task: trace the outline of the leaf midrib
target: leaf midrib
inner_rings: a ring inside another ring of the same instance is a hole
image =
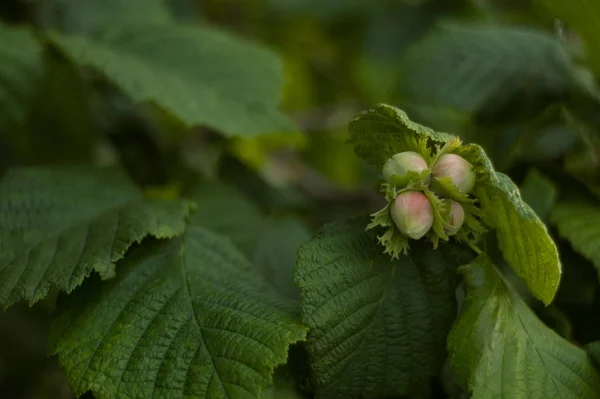
[[[184,285],[188,299],[189,299],[188,303],[197,327],[200,338],[199,346],[194,357],[194,359],[200,349],[204,346],[209,356],[211,366],[214,372],[209,381],[206,388],[208,394],[213,376],[216,375],[223,391],[227,396],[228,398],[232,398],[231,394],[226,388],[218,369],[214,361],[212,353],[204,338],[203,329],[199,322],[199,318],[192,302],[192,291],[189,282],[186,261],[185,240],[181,238],[180,245],[180,254],[179,258],[180,260],[179,265],[181,269],[182,277],[184,281]],[[186,381],[185,385],[187,385],[189,374],[186,377]],[[239,386],[242,388],[247,391],[245,387]]]

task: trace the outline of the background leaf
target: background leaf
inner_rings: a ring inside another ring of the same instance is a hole
[[[347,398],[351,397],[378,398],[407,394],[440,371],[445,354],[444,349],[445,338],[456,313],[453,276],[454,269],[442,259],[441,251],[434,251],[425,243],[416,244],[409,254],[392,263],[379,247],[374,233],[365,232],[364,228],[369,221],[365,218],[327,225],[316,238],[301,246],[295,280],[302,291],[302,318],[309,327],[308,348],[311,360],[311,370],[318,397],[331,398]]]
[[[228,135],[253,135],[281,130],[292,130],[294,126],[276,109],[281,99],[282,74],[280,63],[274,55],[261,46],[245,42],[230,35],[207,27],[198,28],[184,25],[131,25],[89,38],[52,34],[52,39],[68,56],[81,66],[92,67],[102,72],[136,102],[155,102],[190,126],[204,125]]]
[[[527,174],[523,183],[519,189],[523,200],[533,209],[540,219],[546,219],[551,210],[557,195],[557,189],[553,182],[546,177],[536,169],[530,169]]]
[[[42,48],[36,39],[31,28],[27,27],[10,27],[0,23],[0,35],[2,39],[0,43],[0,83],[0,135],[6,133],[8,129],[23,123],[37,94],[44,75]]]
[[[4,308],[22,299],[32,304],[43,298],[51,289],[69,292],[79,285],[94,270],[104,278],[114,277],[115,262],[122,258],[129,247],[149,235],[162,238],[168,238],[182,233],[185,226],[184,219],[190,210],[187,203],[143,198],[142,194],[119,169],[107,168],[86,168],[49,167],[41,168],[13,169],[0,182],[0,303]]]
[[[95,32],[101,29],[111,28],[115,26],[120,26],[144,24],[164,24],[172,22],[168,6],[168,0],[130,0],[126,1],[114,0],[87,0],[83,1],[73,0],[46,0],[37,11],[39,23],[46,28],[58,27],[66,33],[77,34],[86,34]]]
[[[199,227],[190,227],[183,237],[141,248],[124,261],[115,280],[101,285],[96,282],[66,298],[62,307],[64,311],[54,325],[51,340],[53,349],[65,369],[72,388],[78,396],[90,389],[98,399],[121,397],[136,398],[250,398],[258,397],[261,390],[270,385],[274,368],[286,361],[288,346],[304,338],[305,330],[286,309],[287,305],[274,296],[273,291],[238,251],[226,240]]]
[[[297,252],[300,245],[307,242],[313,235],[302,222],[291,217],[283,218],[272,217],[265,220],[259,234],[256,246],[253,251],[251,259],[253,263],[280,294],[291,299],[300,300],[300,289],[294,285],[293,278],[294,271],[297,261]]]
[[[600,377],[583,350],[562,338],[542,323],[498,273],[495,266],[483,255],[461,270],[465,279],[467,294],[460,313],[448,338],[448,347],[454,371],[464,388],[472,392],[474,399],[495,397],[502,398],[529,399],[557,397],[568,399],[596,398],[600,393]]]
[[[236,187],[216,181],[199,183],[186,196],[196,203],[195,211],[190,220],[190,224],[203,227],[228,237],[244,253],[249,257],[255,248],[258,232],[263,224],[263,216],[261,210],[240,191]]]
[[[600,239],[600,208],[596,203],[582,199],[563,200],[556,204],[551,213],[550,218],[557,228],[560,235],[571,243],[574,249],[591,261],[600,274],[600,248],[597,246]]]
[[[191,219],[191,224],[201,226],[221,234],[229,238],[247,257],[280,294],[291,299],[300,300],[300,292],[293,282],[293,271],[296,265],[298,247],[311,238],[312,234],[304,223],[297,218],[276,216],[266,217],[257,206],[239,190],[233,186],[217,182],[206,182],[198,185],[189,193],[189,198],[193,200],[196,205],[194,214]]]
[[[274,377],[275,383],[261,392],[260,399],[300,399],[305,397],[299,393],[296,387],[296,382],[292,376],[285,368],[285,372],[279,370],[283,370],[279,368],[276,372]]]
[[[95,155],[94,151],[99,137],[97,127],[93,125],[92,110],[86,82],[79,68],[68,60],[52,46],[47,46],[44,50],[44,79],[40,83],[39,94],[34,100],[26,123],[8,132],[7,136],[14,150],[25,163],[60,164],[77,164],[86,163]]]
[[[486,107],[486,112],[497,109],[520,93],[531,96],[536,92],[562,92],[567,88],[569,75],[569,59],[558,41],[550,35],[530,28],[498,26],[478,24],[470,25],[445,23],[439,26],[425,38],[418,42],[405,54],[401,69],[402,80],[399,85],[399,96],[406,102],[433,107],[451,107],[455,112],[466,111],[474,114]]]
[[[593,359],[597,366],[600,366],[600,341],[595,341],[593,342],[592,342],[587,345],[587,349],[591,358]]]
[[[587,50],[587,56],[596,72],[600,74],[600,40],[597,34],[597,30],[600,23],[600,4],[594,1],[580,0],[575,0],[567,3],[559,0],[536,0],[535,2],[542,6],[552,17],[557,18],[565,22],[579,33],[583,39]]]

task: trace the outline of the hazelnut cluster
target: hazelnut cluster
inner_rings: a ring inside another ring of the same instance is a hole
[[[474,187],[476,176],[473,165],[459,155],[448,153],[438,157],[430,171],[426,160],[416,152],[406,151],[394,155],[383,165],[383,177],[385,182],[401,190],[405,188],[400,186],[407,184],[402,178],[413,172],[421,176],[421,182],[439,197],[447,197],[443,185],[430,184],[445,178],[450,178],[454,188],[466,196]],[[393,201],[389,209],[390,215],[394,223],[400,232],[407,237],[417,240],[426,235],[433,225],[435,216],[433,206],[428,197],[423,191],[414,190],[400,191]],[[462,227],[465,217],[465,212],[462,205],[455,200],[451,200],[450,223],[443,228],[446,235],[451,236],[457,233]]]

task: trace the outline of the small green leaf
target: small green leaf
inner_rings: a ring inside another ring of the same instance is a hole
[[[547,218],[554,204],[557,194],[557,190],[554,183],[537,170],[532,168],[528,172],[523,183],[520,188],[522,199],[535,211],[539,218],[543,220]]]
[[[11,170],[0,182],[0,306],[7,307],[22,299],[32,304],[45,297],[50,290],[72,291],[94,270],[104,278],[114,277],[115,263],[122,258],[129,247],[149,235],[161,238],[169,238],[182,233],[185,227],[185,219],[189,211],[189,203],[143,198],[142,194],[119,169],[107,168],[84,168],[47,167],[42,169],[32,168]]]
[[[374,233],[363,231],[368,218],[359,218],[326,226],[316,238],[301,246],[294,280],[302,291],[302,318],[310,328],[307,345],[311,360],[312,374],[318,397],[328,398],[377,398],[405,395],[440,371],[445,355],[444,347],[446,335],[456,314],[454,268],[443,260],[441,252],[432,250],[430,245],[419,241],[407,256],[402,256],[394,262],[380,250]]]
[[[454,372],[462,386],[473,394],[474,399],[502,398],[521,399],[544,399],[548,398],[577,399],[597,398],[600,394],[600,376],[583,350],[564,339],[542,323],[520,297],[505,281],[487,257],[482,255],[472,263],[461,268],[466,284],[467,294],[460,313],[448,337],[448,348]]]
[[[380,169],[389,158],[397,153],[405,151],[414,151],[422,155],[430,152],[423,145],[423,138],[442,145],[457,137],[444,133],[435,132],[431,129],[411,121],[404,111],[385,104],[378,104],[374,110],[363,111],[349,123],[350,140],[354,147],[356,153],[367,162]]]
[[[92,67],[102,72],[137,103],[154,102],[179,118],[189,126],[204,125],[231,136],[249,136],[285,130],[293,130],[292,123],[276,109],[280,104],[283,79],[282,68],[278,59],[266,49],[258,45],[249,43],[212,28],[165,24],[125,26],[109,30],[105,34],[88,38],[51,34],[51,39],[71,58],[81,66]]]
[[[273,371],[277,365],[285,363],[289,345],[303,339],[306,331],[287,310],[287,304],[282,302],[241,253],[226,239],[199,227],[190,227],[182,237],[139,248],[124,260],[115,279],[102,285],[97,280],[66,298],[51,333],[52,353],[56,353],[75,394],[79,396],[90,389],[97,399],[119,398],[257,398],[261,390],[271,384]]]
[[[452,147],[452,152],[463,157],[473,165],[476,173],[475,198],[480,203],[482,210],[470,204],[463,204],[464,209],[469,211],[465,218],[465,226],[472,226],[473,237],[477,238],[484,230],[474,216],[480,217],[487,226],[495,229],[503,254],[519,277],[524,279],[532,293],[546,304],[551,302],[558,288],[561,275],[561,267],[556,246],[549,235],[545,226],[533,211],[521,198],[518,189],[508,177],[495,171],[491,162],[481,147],[474,144],[460,145],[456,137],[446,133],[440,133],[412,122],[403,111],[389,105],[379,104],[375,109],[363,112],[351,121],[349,125],[351,140],[358,155],[376,167],[382,167],[383,163],[395,153],[411,150],[420,152],[425,148],[438,148],[442,153]]]
[[[11,128],[24,122],[41,85],[44,75],[43,52],[30,27],[8,27],[0,22],[0,35],[2,39],[0,43],[0,91],[0,134],[6,133]]]
[[[578,200],[566,200],[557,203],[552,210],[550,215],[550,219],[556,226],[561,237],[569,241],[575,250],[592,262],[600,274],[600,248],[597,246],[600,241],[600,206],[592,201]]]

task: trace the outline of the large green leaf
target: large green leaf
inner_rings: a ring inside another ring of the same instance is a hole
[[[294,280],[302,291],[302,318],[309,327],[308,345],[313,379],[319,398],[380,398],[406,394],[440,371],[445,354],[444,348],[446,335],[456,315],[455,288],[453,276],[455,270],[443,260],[441,252],[432,250],[430,245],[423,243],[414,247],[409,256],[403,256],[393,262],[380,250],[374,233],[363,231],[368,221],[365,217],[326,226],[316,238],[301,246]]]
[[[598,28],[600,25],[600,5],[597,1],[583,0],[574,0],[566,2],[559,0],[536,0],[537,3],[543,6],[552,17],[557,18],[567,23],[570,27],[575,29],[581,35],[587,51],[587,55],[597,74],[600,73],[600,39],[598,36]]]
[[[567,200],[557,203],[552,210],[550,216],[550,220],[557,226],[560,236],[568,240],[575,250],[591,261],[600,274],[600,248],[598,244],[600,241],[600,207],[596,202],[581,200]]]
[[[0,117],[0,134],[4,134],[9,129],[23,122],[26,118],[35,97],[38,93],[44,74],[44,68],[42,50],[33,33],[29,27],[9,27],[0,23],[0,60]]]
[[[124,260],[115,279],[101,284],[97,279],[69,296],[60,307],[63,311],[54,324],[51,334],[52,352],[57,354],[75,394],[80,395],[90,389],[97,399],[119,398],[196,398],[217,399],[258,398],[261,390],[271,384],[273,371],[276,366],[285,362],[289,345],[305,338],[305,329],[287,311],[287,305],[279,300],[270,287],[229,241],[200,227],[189,227],[183,237],[139,248]]]
[[[457,148],[454,152],[464,157],[474,165],[477,176],[475,195],[483,207],[482,219],[490,227],[495,229],[503,254],[518,276],[524,279],[533,294],[547,304],[551,302],[560,282],[561,268],[556,247],[543,224],[532,209],[521,199],[518,188],[508,177],[495,171],[490,161],[481,147],[474,144],[468,144]],[[376,167],[381,168],[385,161],[396,153],[409,150],[420,151],[419,141],[426,139],[430,148],[434,145],[440,146],[455,138],[451,135],[437,132],[411,121],[403,111],[388,105],[380,104],[375,109],[363,112],[349,123],[351,139],[358,155]]]
[[[473,399],[503,398],[518,399],[544,399],[548,398],[575,399],[597,398],[600,394],[600,376],[594,369],[584,350],[567,341],[543,324],[499,273],[487,256],[482,255],[470,264],[462,267],[467,293],[460,313],[448,337],[448,348],[455,375],[464,388],[473,393]]]
[[[569,59],[557,40],[545,32],[528,28],[482,25],[467,26],[447,23],[440,26],[410,49],[405,56],[401,70],[403,80],[400,85],[400,95],[412,103],[442,107],[450,107],[456,110],[477,112],[484,107],[496,107],[501,106],[518,93],[532,94],[534,92],[555,93],[563,91],[568,86],[569,70]]]
[[[243,41],[223,32],[207,27],[196,27],[184,25],[134,25],[107,30],[104,34],[91,37],[75,37],[52,34],[51,39],[71,58],[80,65],[98,69],[136,102],[154,102],[179,118],[189,126],[204,125],[228,135],[246,136],[269,132],[293,129],[291,123],[277,109],[280,100],[283,77],[281,64],[273,54],[261,46]]]
[[[51,290],[61,290],[69,292],[79,285],[93,271],[97,271],[104,279],[114,276],[115,262],[122,258],[129,247],[149,235],[162,238],[172,237],[183,232],[189,206],[183,202],[154,199],[144,199],[142,194],[119,169],[107,168],[56,168],[32,168],[11,170],[0,182],[0,305],[6,307],[20,300],[26,300],[30,305],[43,298]]]

